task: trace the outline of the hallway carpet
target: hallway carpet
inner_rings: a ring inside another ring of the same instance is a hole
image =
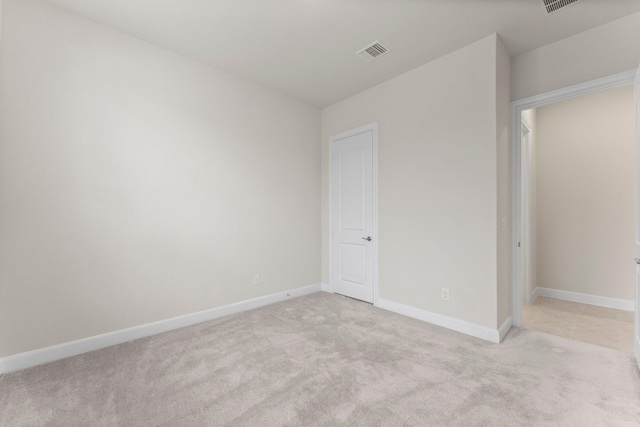
[[[637,426],[640,421],[640,375],[634,360],[627,354],[534,331],[513,329],[500,346],[372,307],[348,298],[321,292],[262,308],[40,366],[0,377],[0,426],[348,426]]]

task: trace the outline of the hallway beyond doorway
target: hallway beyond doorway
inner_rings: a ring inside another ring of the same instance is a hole
[[[634,312],[544,297],[539,297],[530,305],[522,304],[522,319],[524,328],[540,331],[574,340],[593,344],[628,353],[633,353],[633,328]]]

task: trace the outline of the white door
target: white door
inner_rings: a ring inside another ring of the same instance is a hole
[[[349,132],[331,138],[331,285],[333,292],[368,302],[374,303],[374,252],[376,241],[374,222],[374,148],[377,135],[377,127],[372,125]]]
[[[635,240],[636,280],[635,318],[634,327],[634,352],[639,368],[640,366],[640,318],[639,314],[640,310],[640,67],[639,65],[635,80],[636,116],[637,117],[636,124],[636,236]]]

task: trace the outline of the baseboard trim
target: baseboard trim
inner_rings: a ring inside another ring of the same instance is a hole
[[[311,294],[321,290],[322,285],[318,283],[313,285],[276,293],[219,307],[133,327],[69,342],[6,357],[0,359],[0,374],[12,372],[47,363],[119,344],[196,324],[283,301],[295,297]]]
[[[380,298],[379,297],[377,307],[439,326],[494,343],[499,343],[501,339],[500,336],[500,331],[489,328],[481,325],[442,315],[431,312]]]
[[[540,289],[542,288],[536,287],[531,293],[530,300],[529,304],[533,304],[539,295]]]
[[[512,326],[512,319],[510,315],[503,323],[498,330],[499,336],[499,342],[501,342],[510,330]]]
[[[328,293],[332,293],[332,290],[330,284],[326,283],[322,282],[324,283],[321,283],[321,291],[328,292]]]
[[[537,297],[541,296],[588,304],[605,307],[618,309],[628,311],[635,311],[635,305],[633,300],[626,300],[592,295],[574,292],[553,289],[541,287],[536,287],[531,295],[531,301],[534,302]]]

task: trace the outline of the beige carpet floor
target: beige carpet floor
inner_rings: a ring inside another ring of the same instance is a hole
[[[496,345],[398,315],[341,296],[319,293],[7,375],[0,377],[0,426],[377,426],[636,426],[640,425],[640,375],[634,360],[627,354],[530,330],[513,329],[502,344]]]

